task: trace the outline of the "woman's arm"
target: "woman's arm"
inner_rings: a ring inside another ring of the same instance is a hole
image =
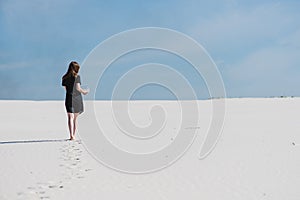
[[[89,90],[85,90],[81,88],[80,83],[76,83],[76,90],[85,95],[88,94]]]

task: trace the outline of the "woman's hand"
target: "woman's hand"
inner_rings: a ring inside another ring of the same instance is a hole
[[[82,94],[87,95],[88,94],[90,90],[89,89],[83,90],[82,88]]]
[[[78,91],[83,94],[85,95],[89,93],[90,90],[88,89],[82,89],[79,83],[76,83],[76,87],[77,91]]]

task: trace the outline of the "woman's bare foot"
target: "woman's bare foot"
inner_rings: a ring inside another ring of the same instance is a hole
[[[75,137],[70,137],[70,140],[75,140]]]

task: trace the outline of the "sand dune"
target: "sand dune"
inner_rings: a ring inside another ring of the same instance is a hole
[[[198,159],[199,150],[209,126],[212,113],[210,101],[198,101],[200,120],[198,125],[193,127],[185,127],[197,130],[197,138],[185,155],[172,165],[157,172],[137,175],[119,172],[111,169],[97,162],[86,150],[84,146],[84,140],[67,141],[68,135],[64,105],[63,101],[0,101],[1,112],[0,117],[0,199],[112,199],[176,200],[186,199],[193,200],[203,199],[218,200],[240,200],[265,199],[280,200],[284,199],[295,200],[300,199],[299,187],[300,183],[300,98],[250,99],[226,99],[226,117],[223,132],[216,147],[210,155],[202,160]],[[116,144],[129,151],[134,151],[139,148],[146,152],[158,148],[163,148],[175,134],[178,127],[178,119],[170,117],[160,135],[152,139],[156,142],[143,141],[142,145],[122,134],[114,125],[108,106],[110,102],[99,100],[96,104],[97,114],[105,116],[103,128],[107,137]],[[171,116],[181,115],[174,105],[179,102],[167,101],[138,101],[130,103],[137,109],[132,111],[133,120],[145,126],[149,123],[149,117],[146,113],[153,103],[164,105]],[[90,117],[83,113],[80,120]],[[88,133],[78,132],[82,135]]]

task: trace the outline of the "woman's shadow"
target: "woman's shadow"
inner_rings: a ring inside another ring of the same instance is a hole
[[[45,139],[43,140],[27,140],[11,141],[0,141],[0,145],[3,144],[18,144],[33,143],[43,143],[56,142],[60,142],[71,141],[68,139]]]

